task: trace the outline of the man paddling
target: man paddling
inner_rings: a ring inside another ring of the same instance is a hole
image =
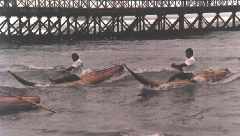
[[[183,71],[183,68],[190,67],[194,65],[196,61],[196,60],[193,55],[194,55],[193,53],[193,49],[191,48],[189,48],[185,50],[185,53],[186,59],[184,63],[178,64],[172,63],[171,66],[172,67],[180,71],[180,72],[176,74],[171,77],[170,77],[168,81],[170,82],[176,80],[176,79],[185,80],[191,80],[193,77],[194,76],[193,73],[187,73]]]
[[[66,69],[66,71],[70,72],[75,75],[80,75],[83,69],[83,63],[79,57],[80,56],[76,53],[74,53],[73,52],[72,57],[73,62],[71,66]]]
[[[83,63],[79,57],[80,56],[76,53],[72,53],[72,58],[73,62],[71,66],[64,70],[64,72],[68,72],[68,74],[58,79],[50,79],[50,81],[56,84],[57,83],[71,82],[72,81],[80,80],[80,75],[82,74],[83,68]]]

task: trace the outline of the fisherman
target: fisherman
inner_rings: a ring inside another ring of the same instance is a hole
[[[194,65],[196,61],[196,60],[193,55],[194,55],[193,53],[193,49],[191,48],[187,48],[185,51],[185,53],[186,59],[184,63],[180,64],[178,64],[172,63],[171,66],[172,67],[180,71],[180,72],[176,74],[171,77],[170,77],[168,81],[170,82],[175,80],[177,79],[184,80],[188,79],[186,80],[191,80],[193,78],[194,74],[192,73],[187,73],[183,71],[183,68],[190,67]]]
[[[72,58],[73,62],[71,66],[64,70],[63,72],[67,72],[67,75],[64,76],[58,79],[50,79],[51,82],[56,83],[70,82],[73,81],[80,80],[80,75],[82,74],[83,70],[83,63],[79,57],[80,56],[76,53],[72,53]]]
[[[69,72],[70,72],[75,75],[78,75],[78,77],[81,73],[83,69],[83,63],[79,57],[80,56],[76,53],[73,53],[72,56],[73,64],[65,70]]]

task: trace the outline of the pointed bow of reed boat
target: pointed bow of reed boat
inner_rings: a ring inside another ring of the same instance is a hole
[[[5,113],[9,113],[23,111],[35,109],[37,108],[35,104],[39,104],[40,102],[40,97],[36,96],[0,96],[0,113],[4,114]]]

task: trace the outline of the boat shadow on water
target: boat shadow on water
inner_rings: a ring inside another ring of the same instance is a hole
[[[32,112],[38,110],[38,107],[34,106],[28,107],[19,107],[15,106],[17,107],[3,108],[0,106],[0,116],[11,115],[24,112]],[[4,110],[1,110],[2,109]]]
[[[143,87],[138,95],[138,96],[142,97],[139,99],[145,100],[149,99],[153,97],[157,97],[162,95],[164,93],[172,92],[176,94],[177,97],[185,96],[190,97],[194,96],[194,93],[198,85],[199,84],[190,84],[192,85],[185,86],[181,88],[174,88],[167,90],[156,90],[151,88],[145,87]]]

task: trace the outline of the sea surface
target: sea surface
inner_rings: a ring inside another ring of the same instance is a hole
[[[117,64],[126,64],[133,70],[151,79],[165,80],[175,73],[170,67],[170,63],[180,63],[184,61],[184,52],[186,48],[193,48],[197,62],[193,72],[199,71],[210,68],[228,68],[234,73],[240,73],[240,32],[237,31],[233,32],[218,32],[189,37],[182,39],[154,40],[133,40],[123,41],[119,40],[85,41],[80,41],[72,43],[50,44],[17,44],[5,42],[0,42],[0,95],[7,96],[25,96],[32,95],[41,97],[41,104],[53,109],[58,113],[52,114],[47,111],[41,109],[0,115],[0,136],[239,136],[240,132],[240,80],[234,80],[224,84],[205,84],[178,89],[174,89],[166,91],[158,91],[147,97],[138,96],[140,93],[146,90],[126,72],[122,76],[117,77],[96,85],[72,87],[61,87],[57,86],[45,87],[27,87],[22,85],[6,72],[10,70],[27,79],[35,82],[48,83],[48,78],[57,75],[59,69],[72,65],[71,54],[75,52],[79,54],[81,59],[84,63],[85,68],[96,69],[102,69]]]

